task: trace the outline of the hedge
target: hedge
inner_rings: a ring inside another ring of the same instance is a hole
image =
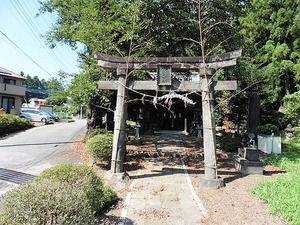
[[[94,160],[99,161],[110,161],[112,153],[113,141],[113,134],[108,132],[106,133],[94,134],[89,137],[86,143],[87,143],[87,147],[89,152],[94,159]]]
[[[8,114],[0,114],[0,136],[15,132],[23,130],[30,128],[34,126],[31,122],[23,118],[20,118],[19,116]]]
[[[108,186],[104,186],[102,179],[95,174],[91,168],[85,165],[73,164],[62,164],[50,168],[41,173],[33,182],[21,185],[5,194],[3,200],[2,213],[0,217],[0,224],[10,224],[14,225],[25,224],[72,224],[91,225],[96,224],[96,215],[111,207],[117,200],[117,196],[114,190]]]

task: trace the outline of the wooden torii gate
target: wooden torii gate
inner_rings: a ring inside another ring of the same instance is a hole
[[[215,128],[213,106],[213,94],[214,90],[236,90],[236,81],[222,81],[212,82],[211,79],[217,69],[236,65],[236,61],[241,55],[242,50],[235,51],[213,56],[203,57],[140,57],[136,58],[126,57],[117,57],[101,53],[94,53],[100,67],[117,70],[118,81],[98,81],[98,88],[104,90],[117,90],[117,97],[116,108],[114,118],[114,136],[111,165],[111,173],[120,175],[125,173],[123,166],[126,145],[125,141],[126,135],[126,113],[127,109],[125,100],[128,90],[143,90],[166,91],[189,92],[202,92],[203,130],[204,159],[205,167],[205,173],[204,178],[199,182],[203,187],[216,188],[223,186],[223,181],[217,177],[216,149],[215,132]],[[153,70],[158,69],[158,76],[157,81],[132,81],[128,82],[126,75],[129,71],[138,70]],[[199,82],[193,81],[179,81],[171,78],[171,69],[182,70],[199,70],[201,78]]]

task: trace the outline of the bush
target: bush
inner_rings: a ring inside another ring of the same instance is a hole
[[[7,224],[12,225],[29,225],[28,223],[24,223],[24,221],[22,222],[17,222],[13,219],[10,218],[10,217],[3,215],[1,216],[0,214],[0,225],[9,225]]]
[[[113,142],[113,134],[107,132],[103,134],[98,134],[94,136],[93,136],[87,140],[87,146],[89,153],[93,156],[95,160],[100,161],[108,161],[111,159]]]
[[[79,224],[88,225],[95,224],[95,216],[87,198],[85,198],[85,191],[75,186],[70,185],[66,183],[53,182],[49,180],[42,180],[42,181],[21,185],[9,192],[5,194],[3,205],[3,213],[1,221],[1,224]]]
[[[93,129],[93,131],[92,129],[88,135],[87,139],[89,139],[95,136],[101,134],[103,134],[110,133],[104,129]]]
[[[33,127],[33,124],[27,120],[18,116],[9,114],[0,114],[0,135],[3,135],[27,129]]]
[[[80,192],[84,191],[84,196],[89,203],[93,211],[98,212],[102,211],[113,204],[117,199],[116,193],[109,187],[105,187],[100,177],[95,174],[90,167],[84,165],[72,164],[62,164],[48,169],[41,173],[33,182],[39,182],[45,180],[49,180],[53,182],[57,182],[76,187]]]
[[[218,134],[217,138],[216,136],[217,147],[223,151],[233,152],[237,152],[239,148],[240,148],[244,145],[242,143],[242,139],[240,136],[230,133],[224,132],[226,131],[221,131],[219,136]]]
[[[276,135],[279,135],[280,133],[279,129],[276,125],[270,124],[264,124],[266,125],[258,126],[256,130],[257,132],[257,134],[268,135],[272,135],[272,133]]]

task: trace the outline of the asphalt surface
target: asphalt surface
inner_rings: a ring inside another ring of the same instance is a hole
[[[63,163],[82,163],[80,159],[73,153],[68,150],[69,145],[75,142],[78,135],[82,132],[86,125],[86,120],[78,120],[72,123],[60,122],[53,124],[38,126],[28,130],[12,134],[0,138],[0,196],[17,185],[31,180],[40,173],[51,166]]]

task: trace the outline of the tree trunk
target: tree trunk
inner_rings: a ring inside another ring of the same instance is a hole
[[[96,106],[100,104],[99,100],[99,96],[95,96],[97,97],[90,97],[87,109],[87,130],[86,137],[93,129],[102,128],[103,128],[102,118],[103,112],[104,111],[100,108]]]

